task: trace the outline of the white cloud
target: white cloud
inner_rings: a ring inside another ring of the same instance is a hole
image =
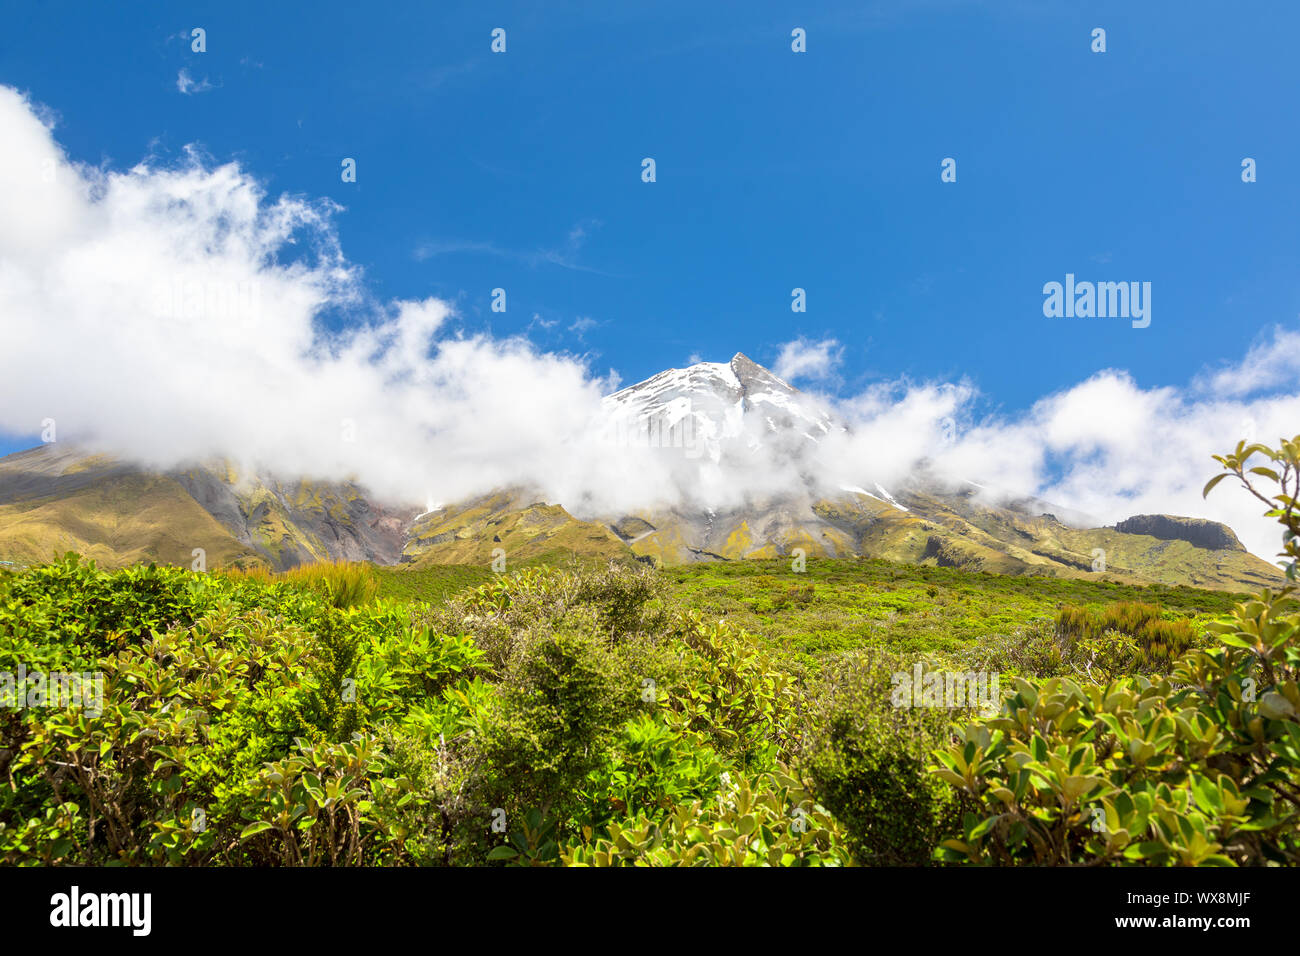
[[[575,320],[569,327],[569,331],[576,333],[579,339],[583,339],[584,334],[600,324],[594,319],[587,316],[579,316]]]
[[[1244,362],[1226,367],[1205,376],[1200,381],[1201,386],[1212,394],[1229,397],[1239,397],[1286,385],[1294,386],[1300,379],[1300,329],[1285,329],[1275,326],[1268,337],[1256,343],[1251,349]]]
[[[378,302],[338,244],[331,201],[267,195],[259,181],[235,164],[211,166],[192,153],[180,166],[147,164],[117,173],[70,163],[54,141],[47,117],[12,89],[0,87],[0,132],[6,168],[0,179],[0,430],[17,435],[37,434],[44,418],[56,418],[60,440],[86,443],[160,467],[220,455],[286,475],[359,479],[380,497],[416,503],[457,500],[499,486],[529,484],[577,513],[594,514],[702,498],[723,506],[799,484],[800,466],[776,459],[724,463],[684,477],[678,461],[602,443],[600,398],[619,384],[568,353],[545,353],[523,337],[501,339],[459,331],[453,306],[438,299]],[[1186,387],[1141,389],[1126,372],[1109,370],[1042,399],[1024,414],[981,417],[981,398],[971,383],[884,382],[829,405],[853,430],[821,441],[821,478],[828,487],[898,481],[922,458],[943,475],[1031,494],[1114,521],[1142,511],[1205,516],[1230,523],[1257,554],[1272,556],[1279,536],[1253,499],[1223,485],[1204,503],[1199,490],[1217,468],[1210,458],[1254,429],[1262,440],[1296,433],[1300,407],[1294,376],[1300,332],[1279,330],[1238,362],[1190,378]],[[834,373],[842,348],[831,340],[787,343],[774,370],[783,377],[818,380]],[[331,331],[324,314],[347,316],[342,330]],[[346,421],[355,427],[355,441],[344,440]]]
[[[842,348],[837,340],[832,338],[817,342],[811,342],[802,338],[784,344],[773,368],[775,374],[786,381],[807,380],[817,381],[827,379],[839,365],[842,359]]]
[[[1240,489],[1224,483],[1205,501],[1200,494],[1205,482],[1220,469],[1210,456],[1229,450],[1251,433],[1265,441],[1295,434],[1300,420],[1300,397],[1293,386],[1248,400],[1204,394],[1198,387],[1141,389],[1124,371],[1104,371],[1077,385],[1041,400],[1024,415],[978,422],[957,431],[956,440],[937,455],[946,474],[1040,497],[1090,514],[1109,524],[1134,514],[1159,513],[1205,517],[1228,523],[1254,553],[1271,560],[1280,545],[1280,531],[1272,519],[1262,518],[1259,503]],[[1225,374],[1248,376],[1251,361],[1281,362],[1271,351],[1254,353]],[[1286,348],[1285,337],[1278,337],[1277,348]]]
[[[182,68],[178,73],[176,85],[179,92],[186,95],[190,95],[210,91],[216,87],[205,77],[200,80],[194,79],[186,68]]]

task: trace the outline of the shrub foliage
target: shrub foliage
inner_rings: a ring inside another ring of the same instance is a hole
[[[938,859],[979,863],[1090,864],[1100,862],[1166,865],[1255,865],[1300,863],[1300,607],[1290,585],[1238,604],[1230,618],[1210,626],[1217,644],[1197,649],[1146,605],[1119,605],[1097,618],[1067,608],[1058,626],[1073,633],[1099,628],[1126,631],[1142,640],[1148,657],[1182,648],[1167,677],[1127,676],[1101,683],[1085,683],[1061,676],[1038,682],[1017,678],[997,717],[967,724],[959,742],[938,752],[936,771],[968,804],[959,834],[944,840],[936,852]],[[1296,507],[1299,437],[1277,448],[1239,445],[1234,453],[1217,458],[1226,469],[1206,486],[1206,494],[1225,477],[1235,476],[1283,526],[1283,557],[1292,581],[1300,551],[1300,514]],[[1255,487],[1261,477],[1277,486],[1272,496]],[[1275,465],[1246,467],[1255,454]]]
[[[994,674],[1003,690],[991,709],[897,705],[894,683],[919,663],[911,645],[871,642],[815,660],[783,654],[739,628],[667,597],[663,576],[643,567],[535,568],[500,576],[434,604],[377,597],[376,573],[360,564],[320,565],[281,575],[258,570],[204,574],[153,565],[108,572],[71,555],[48,565],[0,574],[0,863],[19,865],[354,865],[797,866],[971,864],[1275,865],[1300,863],[1300,605],[1294,585],[1300,540],[1300,437],[1276,448],[1240,444],[1205,491],[1233,476],[1282,524],[1288,586],[1251,597],[1208,627],[1149,601],[1061,606],[1007,636],[925,657],[925,668]],[[762,606],[798,616],[830,600],[814,585],[774,582]],[[61,674],[88,676],[94,695],[70,702],[55,693]]]

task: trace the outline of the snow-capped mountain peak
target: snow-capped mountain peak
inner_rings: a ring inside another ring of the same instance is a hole
[[[815,442],[834,427],[834,421],[810,398],[740,352],[727,363],[699,363],[683,369],[670,369],[604,398],[604,408],[615,427],[631,434],[648,436],[649,442],[690,448],[696,443],[715,463],[732,444],[753,450],[772,441]]]

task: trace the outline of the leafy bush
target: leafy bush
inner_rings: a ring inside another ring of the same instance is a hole
[[[1216,713],[1188,705],[1193,692],[1175,690],[1168,681],[1124,680],[1103,687],[1079,685],[1065,678],[1053,678],[1036,687],[1020,678],[1000,717],[967,726],[962,743],[939,753],[940,776],[978,804],[980,811],[965,814],[961,837],[941,842],[939,859],[1060,865],[1097,861],[1171,864],[1260,863],[1296,852],[1296,817],[1265,786],[1266,763],[1237,775],[1220,769],[1244,744],[1215,724]]]
[[[797,585],[786,588],[772,598],[772,607],[776,610],[783,610],[792,605],[806,605],[812,603],[816,597],[815,585],[810,584],[806,585]]]
[[[578,809],[579,791],[587,776],[604,764],[618,726],[626,719],[634,696],[632,686],[616,672],[613,659],[588,635],[561,632],[535,638],[514,657],[501,685],[475,716],[477,750],[482,754],[485,776],[482,785],[489,805],[506,809],[507,820],[533,809],[548,823],[553,817],[566,818]]]
[[[797,749],[799,693],[790,674],[781,668],[750,636],[723,621],[711,622],[692,610],[679,619],[675,631],[688,652],[682,685],[668,689],[666,718],[744,769],[773,766],[775,761]]]
[[[411,779],[386,774],[391,764],[373,739],[358,736],[352,742],[313,746],[299,740],[296,754],[267,764],[250,785],[252,800],[245,813],[255,819],[241,830],[239,840],[254,862],[272,862],[295,866],[332,865],[356,865],[368,862],[402,862],[402,845],[409,829],[379,811],[387,802],[399,807],[411,798]]]
[[[92,660],[96,654],[115,650],[138,641],[152,630],[193,623],[208,601],[211,592],[202,579],[172,568],[149,565],[127,569],[112,575],[98,570],[92,562],[83,563],[71,552],[58,561],[8,576],[4,587],[5,614],[0,619],[0,635],[10,638],[28,637],[44,643],[57,643],[81,655],[81,660]]]
[[[1018,679],[999,716],[966,726],[960,744],[938,751],[936,772],[979,809],[965,814],[960,836],[944,840],[935,854],[941,859],[986,863],[1076,864],[1102,862],[1159,865],[1300,864],[1300,606],[1290,585],[1277,594],[1267,591],[1236,606],[1231,617],[1210,626],[1221,646],[1184,651],[1168,679],[1124,678],[1098,686],[1054,677],[1039,685]],[[1277,449],[1241,444],[1233,454],[1217,458],[1226,470],[1207,485],[1206,492],[1232,474],[1261,499],[1284,527],[1282,554],[1293,577],[1300,550],[1300,516],[1295,505],[1300,469],[1299,437]],[[1178,644],[1185,634],[1151,627],[1158,619],[1141,607],[1116,613],[1114,620],[1144,635],[1151,645]],[[1281,467],[1256,466],[1248,471],[1278,484],[1279,493],[1269,498],[1256,490],[1247,476],[1247,461],[1258,453]]]
[[[665,722],[660,716],[652,713],[638,713],[623,725],[608,757],[608,764],[589,777],[585,793],[591,805],[587,813],[589,825],[602,826],[620,819],[642,816],[656,820],[675,806],[692,802],[716,791],[720,779],[728,766],[716,752],[693,735]]]
[[[384,846],[388,860],[408,857],[409,832],[397,833],[420,794],[399,805],[378,740],[402,742],[404,734],[456,732],[466,716],[462,706],[478,697],[474,682],[480,656],[466,640],[438,637],[413,624],[408,610],[384,603],[342,611],[280,583],[269,585],[164,568],[109,573],[68,561],[10,578],[0,599],[0,670],[91,668],[103,678],[103,709],[47,707],[0,711],[0,858],[9,863],[290,862],[300,859],[282,839],[273,854],[259,841],[244,844],[238,836],[251,821],[267,819],[268,773],[295,776],[307,797],[295,826],[305,862],[364,863],[372,847]],[[348,747],[361,748],[366,773],[338,793],[364,792],[362,804],[313,802],[317,777],[343,785],[357,769]],[[35,626],[62,619],[87,606],[89,619],[115,636],[64,628],[43,645],[31,636]],[[348,842],[339,843],[341,817],[350,813]]]
[[[831,866],[852,865],[836,823],[814,800],[806,781],[798,781],[782,768],[751,781],[743,780],[734,785],[725,777],[716,799],[700,800],[675,808],[661,824],[642,817],[620,824],[610,824],[607,836],[594,836],[589,828],[583,831],[584,842],[568,846],[562,855],[566,866]]]
[[[811,692],[812,711],[802,757],[818,797],[846,830],[848,844],[858,862],[867,865],[916,865],[928,862],[935,844],[955,820],[957,798],[928,772],[929,751],[948,740],[952,711],[893,706],[893,673],[910,671],[911,665],[883,652],[853,655],[837,663]]]
[[[614,568],[591,577],[550,574],[518,575],[477,590],[457,608],[484,611],[497,622],[526,608],[535,617],[527,625],[513,625],[500,686],[482,712],[473,747],[483,754],[471,786],[482,815],[490,806],[505,810],[509,829],[486,859],[531,864],[555,860],[562,846],[582,831],[602,840],[614,829],[644,825],[666,826],[673,813],[716,792],[724,775],[771,771],[796,737],[796,695],[789,674],[773,666],[751,637],[728,626],[658,604],[641,571]]]
[[[577,572],[551,568],[529,568],[500,576],[497,580],[473,589],[428,612],[429,625],[447,633],[470,636],[496,669],[503,669],[516,647],[527,643],[534,633],[554,628],[596,629],[615,641],[624,641],[636,635],[660,635],[670,626],[671,614],[662,599],[662,585],[648,568],[612,564],[600,571]]]

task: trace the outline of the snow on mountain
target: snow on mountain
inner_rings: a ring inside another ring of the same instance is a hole
[[[844,485],[840,486],[840,490],[865,496],[891,505],[898,510],[905,513],[911,510],[897,501],[892,494],[879,483],[874,484],[880,495],[868,491],[858,486]]]
[[[834,420],[808,397],[739,352],[727,363],[700,363],[684,369],[670,369],[603,399],[608,426],[617,442],[642,446],[684,448],[717,463],[727,453],[743,449],[753,452],[776,442],[797,455],[804,440],[814,443],[836,426]]]

